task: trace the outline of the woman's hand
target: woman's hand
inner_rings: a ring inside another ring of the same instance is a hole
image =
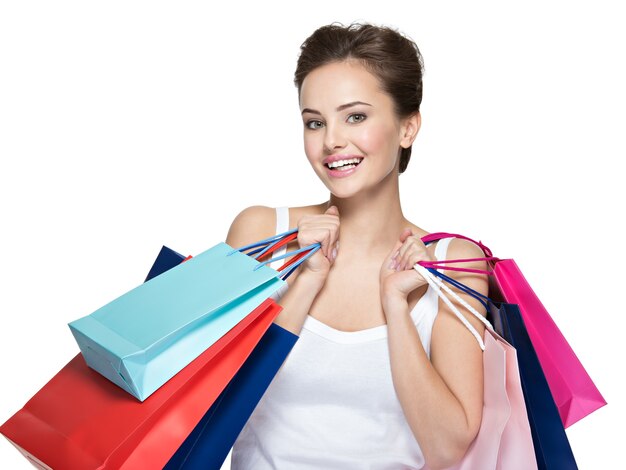
[[[339,228],[339,213],[336,206],[331,206],[322,215],[307,215],[302,217],[298,223],[298,236],[297,238],[300,248],[316,243],[321,243],[321,249],[302,264],[302,270],[319,278],[325,280],[334,261],[337,255]]]
[[[401,234],[399,239],[394,247],[381,266],[380,277],[380,288],[383,305],[387,304],[390,300],[406,302],[410,293],[414,290],[426,284],[428,282],[412,268],[418,261],[429,260],[433,260],[428,252],[426,247],[419,237],[413,235],[412,229],[406,228]]]

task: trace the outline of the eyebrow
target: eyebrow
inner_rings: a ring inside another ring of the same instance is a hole
[[[359,101],[355,101],[341,105],[336,108],[337,113],[338,112],[350,107],[357,105],[361,105],[372,106],[371,104]],[[313,109],[308,108],[304,108],[301,113],[301,114],[308,113],[320,115],[322,114],[318,111]]]

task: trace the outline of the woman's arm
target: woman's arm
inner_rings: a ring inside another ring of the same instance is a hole
[[[283,308],[274,321],[278,325],[297,335],[299,335],[310,308],[315,298],[324,285],[328,272],[330,261],[325,258],[325,252],[330,257],[331,250],[326,247],[337,240],[338,220],[335,207],[333,212],[330,208],[325,215],[308,217],[298,223],[299,228],[298,243],[303,247],[319,240],[323,247],[313,256],[293,273],[290,279],[289,288],[280,300],[280,304]],[[231,226],[225,243],[235,248],[249,244],[274,235],[273,224],[275,220],[274,209],[261,206],[254,206],[246,209],[237,216]],[[328,236],[320,235],[320,231],[325,231]],[[336,225],[332,222],[337,218]]]
[[[392,374],[395,389],[407,420],[423,452],[429,468],[446,468],[458,462],[464,455],[477,433],[481,423],[483,400],[483,371],[482,352],[475,338],[442,301],[439,308],[431,336],[431,360],[427,356],[411,318],[406,297],[391,294],[383,296],[383,307],[387,319],[389,348]],[[447,259],[474,258],[485,256],[481,250],[470,242],[456,239],[450,243]],[[488,283],[485,275],[481,275],[446,271],[445,273],[483,294],[487,295]],[[482,337],[484,330],[482,323],[459,307]],[[463,298],[480,312],[484,313],[484,307],[473,298],[454,289]],[[463,264],[468,268],[485,269],[485,262]]]

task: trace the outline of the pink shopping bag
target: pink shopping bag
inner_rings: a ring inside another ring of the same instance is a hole
[[[494,269],[495,277],[502,293],[508,303],[518,304],[523,319],[549,385],[563,423],[566,428],[606,404],[605,400],[591,379],[573,350],[535,293],[513,259],[504,259],[495,263]]]

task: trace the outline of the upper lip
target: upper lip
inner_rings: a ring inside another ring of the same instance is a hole
[[[325,158],[322,163],[325,165],[327,165],[333,162],[341,160],[347,160],[355,158],[363,159],[364,157],[360,155],[352,154],[339,154],[335,155],[332,155]]]

